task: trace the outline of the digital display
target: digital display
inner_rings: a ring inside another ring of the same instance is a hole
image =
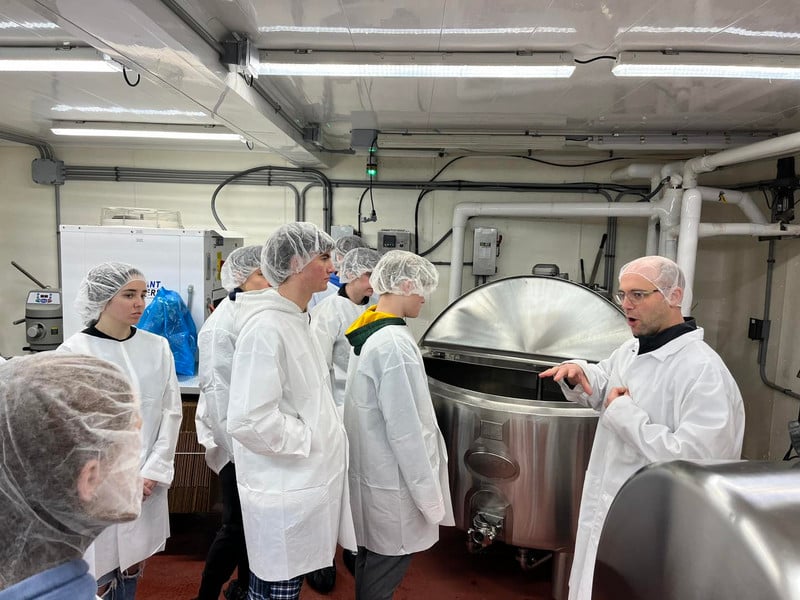
[[[383,238],[383,247],[388,248],[395,248],[396,246],[396,236],[392,235],[384,235]]]
[[[31,291],[28,295],[27,303],[32,304],[40,304],[44,305],[53,304],[57,305],[61,303],[60,298],[60,292]]]

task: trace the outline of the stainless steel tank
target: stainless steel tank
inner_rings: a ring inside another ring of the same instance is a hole
[[[448,449],[451,490],[457,527],[468,532],[468,543],[474,550],[497,540],[523,548],[549,550],[570,555],[574,545],[581,490],[597,423],[597,412],[565,401],[557,385],[550,379],[539,380],[538,372],[572,357],[595,362],[607,357],[631,335],[623,315],[611,301],[583,286],[559,278],[526,276],[498,280],[468,292],[444,310],[420,340],[434,406]],[[556,562],[556,569],[564,570],[564,560]]]
[[[800,600],[800,465],[796,462],[741,461],[720,463],[698,463],[675,461],[646,466],[627,481],[614,500],[607,517],[599,543],[593,590],[593,600],[728,600],[733,599]]]

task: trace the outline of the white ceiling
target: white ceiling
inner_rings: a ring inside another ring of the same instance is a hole
[[[60,143],[48,130],[54,120],[108,121],[223,125],[248,137],[258,150],[274,151],[298,165],[322,165],[332,156],[302,139],[302,128],[319,123],[327,149],[348,149],[351,127],[374,126],[384,132],[557,133],[579,141],[582,137],[629,133],[632,139],[660,135],[783,133],[800,131],[800,81],[616,78],[610,73],[614,60],[602,59],[579,65],[570,80],[474,79],[379,79],[300,77],[258,78],[255,89],[219,61],[220,43],[239,32],[261,49],[425,51],[567,51],[580,61],[630,50],[660,50],[800,54],[800,14],[796,0],[611,0],[595,2],[584,0],[170,0],[6,0],[0,4],[0,46],[92,45],[141,73],[141,84],[131,88],[120,74],[0,73],[0,129]],[[218,147],[247,151],[239,145]]]

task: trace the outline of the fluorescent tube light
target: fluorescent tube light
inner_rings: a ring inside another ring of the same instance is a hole
[[[235,141],[244,143],[245,139],[238,134],[230,132],[220,126],[168,125],[121,123],[111,123],[84,122],[80,123],[55,123],[50,132],[56,135],[80,137],[102,137],[125,138],[183,140],[191,141]]]
[[[561,135],[552,135],[542,136],[538,135],[512,134],[453,133],[445,134],[413,133],[379,133],[377,139],[377,145],[379,149],[415,149],[419,150],[428,149],[438,150],[445,149],[457,149],[479,151],[496,151],[545,150],[562,149],[565,145],[565,137]]]
[[[92,48],[76,48],[72,47],[58,48],[32,47],[33,48],[6,47],[0,49],[0,71],[13,72],[118,72],[122,71],[122,65],[114,61],[108,56]]]
[[[534,53],[530,54],[502,53],[370,52],[307,52],[273,51],[261,50],[258,75],[272,76],[351,77],[397,77],[498,78],[567,78],[571,76],[575,68],[572,56],[566,53]]]
[[[697,77],[790,80],[800,79],[800,56],[784,55],[680,52],[672,53],[650,52],[621,52],[612,71],[615,76],[632,77]]]

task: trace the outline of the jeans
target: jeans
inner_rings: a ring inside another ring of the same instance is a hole
[[[219,477],[221,486],[223,511],[222,516],[222,524],[208,552],[197,600],[217,600],[222,587],[230,578],[234,570],[238,565],[238,578],[241,586],[247,588],[249,579],[249,566],[246,549],[242,519],[242,514],[236,479],[235,465],[229,462],[220,470]]]
[[[98,596],[103,600],[135,600],[136,592],[138,581],[142,576],[144,568],[144,560],[138,566],[134,565],[125,571],[121,571],[118,568],[102,576],[97,580]]]

